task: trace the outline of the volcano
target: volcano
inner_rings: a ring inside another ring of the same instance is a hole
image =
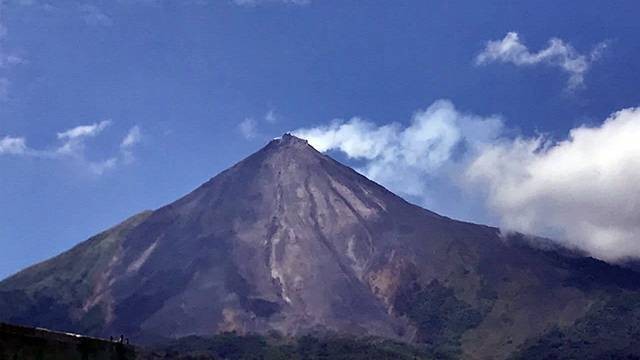
[[[222,332],[298,335],[326,333],[389,338],[425,346],[444,356],[478,358],[569,356],[577,351],[582,357],[632,356],[640,354],[640,274],[561,248],[546,240],[516,234],[505,236],[496,228],[453,220],[412,204],[311,147],[305,140],[286,134],[178,200],[157,210],[143,212],[51,259],[28,268],[0,282],[0,321],[103,336],[122,334],[142,343],[194,335],[210,335]]]

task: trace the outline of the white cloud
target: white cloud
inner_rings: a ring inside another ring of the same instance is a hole
[[[263,128],[265,124],[268,125],[273,125],[278,122],[279,118],[275,110],[271,109],[261,116],[257,116],[258,120],[251,116],[247,117],[237,125],[237,129],[240,134],[247,140],[251,140],[257,137],[264,137],[266,130]]]
[[[245,118],[243,121],[238,124],[238,129],[242,135],[245,139],[252,139],[256,137],[258,133],[257,130],[257,125],[256,121],[252,118]]]
[[[114,157],[101,161],[88,162],[87,167],[92,174],[101,175],[108,171],[113,169],[117,166],[118,162],[118,158]]]
[[[17,137],[6,136],[0,140],[0,155],[5,154],[21,155],[26,153],[28,148],[27,147],[25,138]]]
[[[464,147],[471,149],[496,137],[502,129],[502,122],[499,117],[491,116],[485,118],[457,111],[451,102],[444,100],[435,101],[427,110],[415,112],[409,126],[404,127],[400,124],[394,123],[380,126],[357,117],[347,121],[335,120],[330,125],[306,129],[300,129],[292,132],[297,136],[307,139],[311,145],[320,151],[340,150],[350,158],[364,161],[365,165],[358,170],[368,177],[392,189],[398,193],[422,198],[424,203],[429,203],[430,181],[434,176],[439,176],[450,166],[449,161]]]
[[[455,202],[460,192],[473,194],[472,200],[480,199],[481,203],[461,202],[456,205],[459,209],[479,206],[494,215],[503,230],[551,237],[565,246],[580,249],[598,258],[613,261],[629,257],[640,257],[640,197],[640,150],[640,108],[622,110],[609,117],[600,127],[575,127],[563,141],[553,141],[546,137],[511,137],[498,116],[482,117],[457,111],[449,101],[436,101],[426,111],[418,111],[407,126],[397,123],[378,125],[360,118],[353,118],[347,121],[336,120],[327,125],[293,131],[295,135],[305,138],[319,151],[337,150],[362,164],[357,170],[399,194],[412,196],[429,209],[436,198]]]
[[[537,52],[531,52],[521,41],[517,32],[509,32],[503,39],[488,41],[481,53],[476,56],[476,64],[482,65],[494,62],[510,63],[519,66],[533,66],[539,64],[546,64],[552,66],[558,67],[569,75],[568,86],[569,89],[575,89],[584,85],[584,77],[593,62],[599,58],[602,52],[606,48],[606,43],[600,43],[587,55],[580,54],[569,44],[558,38],[553,38],[548,41],[547,47]]]
[[[140,127],[136,125],[136,126],[132,127],[122,141],[120,145],[121,148],[129,148],[135,145],[140,142],[141,138],[141,134]]]
[[[279,4],[300,5],[307,5],[311,3],[311,0],[231,0],[234,4],[242,6],[255,6],[269,4],[276,4],[281,3]]]
[[[131,163],[133,159],[132,147],[139,142],[141,134],[138,126],[132,127],[120,143],[120,152],[103,160],[92,160],[87,157],[86,152],[87,140],[100,134],[113,123],[109,120],[99,122],[88,125],[82,125],[57,133],[57,137],[60,143],[53,147],[41,150],[28,147],[25,137],[16,137],[6,136],[0,139],[0,155],[12,155],[30,157],[69,162],[75,163],[85,168],[90,172],[97,175],[101,175],[107,171],[115,168],[121,164]]]
[[[62,139],[71,140],[79,138],[95,136],[101,132],[111,124],[111,120],[105,120],[89,125],[83,125],[72,128],[57,134],[58,139]]]
[[[530,233],[540,233],[553,236],[603,259],[614,260],[630,256],[640,256],[640,199],[636,196],[640,191],[640,108],[622,110],[612,115],[599,127],[579,127],[572,130],[566,140],[555,142],[542,138],[507,140],[485,146],[468,168],[467,175],[469,181],[487,190],[489,207],[499,215],[504,228]]]
[[[277,122],[278,119],[276,115],[275,110],[271,109],[265,114],[264,119],[267,123],[273,124],[273,123]]]
[[[92,4],[83,4],[79,6],[79,10],[82,15],[82,17],[86,24],[96,26],[109,26],[113,25],[113,20],[97,6]]]
[[[111,120],[105,120],[100,122],[89,125],[83,125],[72,128],[65,131],[57,133],[57,138],[63,141],[63,144],[55,150],[56,153],[62,155],[79,156],[84,152],[85,142],[87,138],[96,136],[109,126],[111,125]]]
[[[8,69],[15,65],[21,64],[25,62],[23,58],[12,52],[5,49],[5,40],[8,32],[4,22],[3,11],[4,13],[4,3],[0,0],[0,73],[0,101],[5,101],[9,99],[9,93],[10,81],[8,75],[7,76]]]
[[[140,142],[142,137],[140,127],[137,125],[131,128],[127,134],[123,139],[120,144],[120,149],[122,157],[122,161],[126,163],[133,163],[134,159],[132,148]]]

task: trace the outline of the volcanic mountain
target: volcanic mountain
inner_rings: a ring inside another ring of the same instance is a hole
[[[53,258],[22,271],[0,283],[0,321],[85,333],[100,336],[123,334],[141,342],[192,335],[207,335],[228,331],[240,333],[279,333],[291,336],[322,333],[380,336],[421,345],[444,357],[493,358],[568,355],[575,350],[591,356],[631,355],[640,353],[640,274],[550,245],[548,241],[516,235],[502,236],[497,228],[456,221],[411,204],[358,173],[313,149],[306,141],[286,134],[175,202],[153,211],[143,212]]]

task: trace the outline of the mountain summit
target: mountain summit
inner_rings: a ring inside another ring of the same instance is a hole
[[[640,347],[630,345],[637,341],[640,297],[640,277],[637,273],[563,250],[542,250],[531,247],[523,236],[502,237],[495,228],[452,220],[409,203],[361,175],[312,148],[306,141],[287,133],[177,201],[156,210],[141,213],[59,255],[0,282],[0,320],[104,336],[123,333],[141,342],[192,335],[208,335],[220,332],[257,333],[277,332],[288,335],[328,332],[386,337],[426,345],[436,354],[480,358],[503,358],[511,355],[565,351],[549,344],[561,337],[562,344],[577,341],[594,354],[622,353],[633,354]],[[588,337],[597,334],[617,337],[617,341],[599,342]]]

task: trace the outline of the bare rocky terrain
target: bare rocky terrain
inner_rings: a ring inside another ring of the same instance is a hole
[[[59,255],[0,282],[0,321],[106,336],[124,334],[138,342],[148,343],[194,335],[207,336],[223,332],[294,335],[333,333],[381,337],[424,346],[434,357],[479,359],[563,357],[640,356],[640,274],[553,246],[548,241],[516,235],[503,237],[496,228],[453,220],[409,203],[351,169],[316,151],[305,141],[286,134],[178,200],[157,210],[141,213]]]

